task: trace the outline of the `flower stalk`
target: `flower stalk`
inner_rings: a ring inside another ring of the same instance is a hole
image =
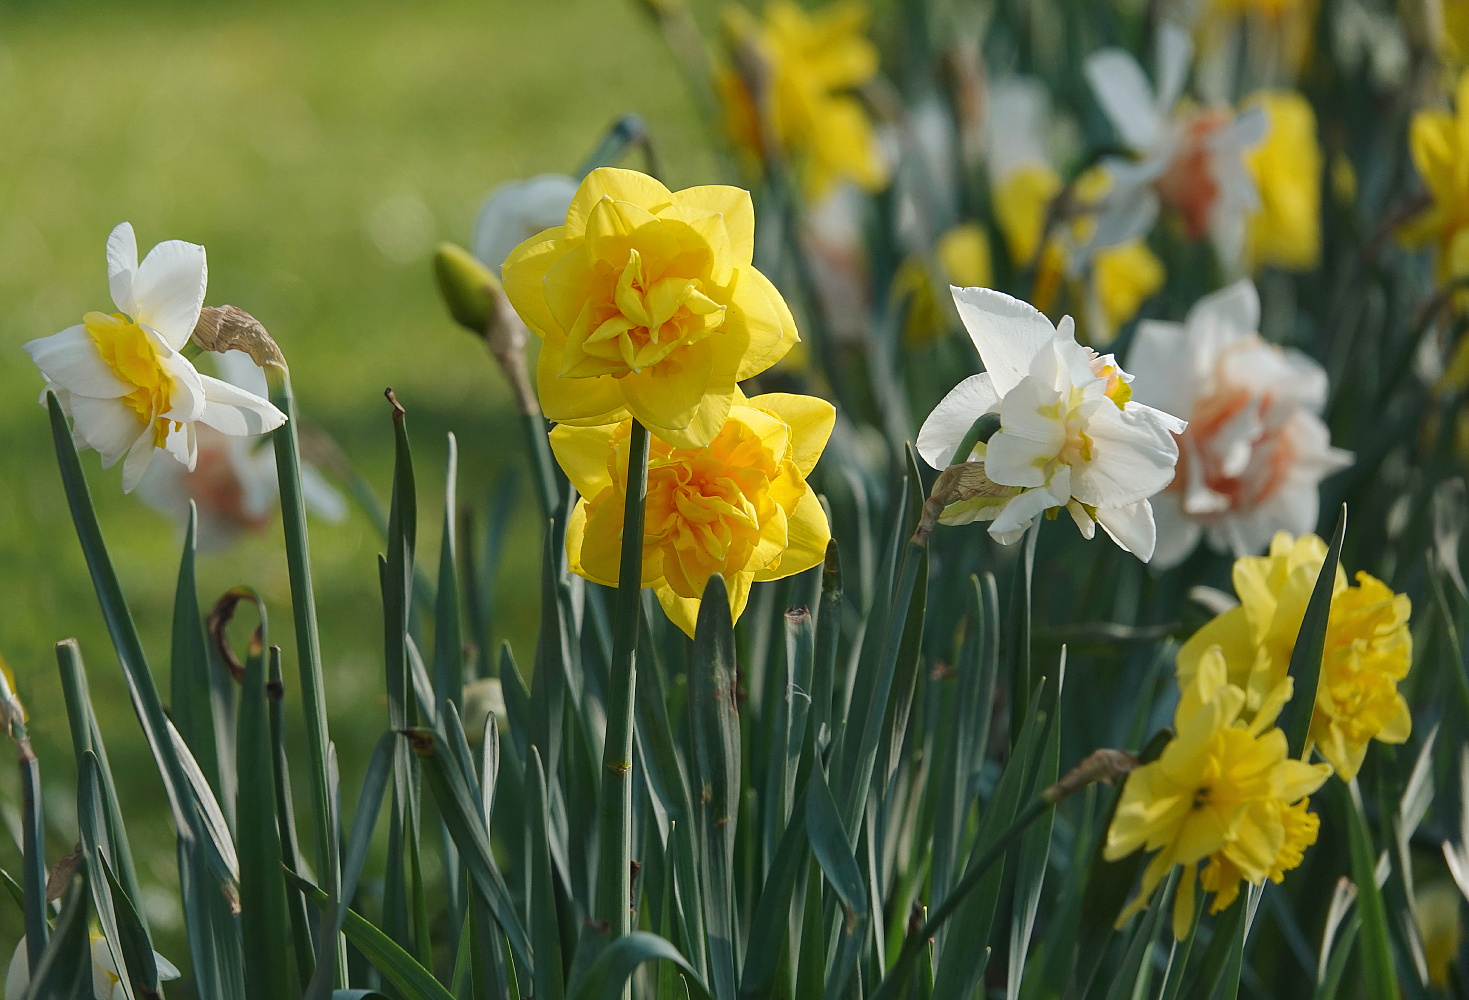
[[[599,821],[599,853],[595,907],[596,918],[609,928],[611,941],[631,931],[631,856],[633,707],[636,679],[636,657],[641,609],[642,550],[650,433],[639,421],[633,419],[631,427],[615,625],[601,781],[602,793]]]

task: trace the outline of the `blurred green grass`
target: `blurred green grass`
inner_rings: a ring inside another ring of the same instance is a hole
[[[718,179],[692,106],[661,41],[631,3],[590,0],[346,4],[298,0],[214,5],[151,3],[27,6],[0,11],[0,436],[0,651],[16,673],[48,791],[53,860],[74,836],[73,768],[52,644],[67,636],[79,637],[144,875],[163,889],[175,883],[173,847],[160,787],[132,714],[67,515],[43,411],[35,402],[42,381],[19,346],[72,324],[88,309],[109,309],[103,251],[106,235],[119,220],[132,221],[143,249],[170,237],[203,243],[210,253],[209,303],[240,305],[264,321],[290,359],[303,420],[328,431],[386,498],[392,433],[382,389],[390,384],[409,411],[423,517],[420,550],[431,564],[437,550],[446,431],[459,435],[461,503],[485,498],[497,473],[524,460],[508,397],[478,342],[451,325],[435,295],[427,255],[442,238],[465,243],[481,198],[500,180],[574,168],[618,114],[635,110],[648,121],[672,186]],[[376,532],[356,513],[344,525],[311,525],[330,710],[350,804],[360,762],[383,726]],[[105,531],[160,686],[167,692],[168,632],[180,532],[176,526],[120,491],[118,470],[102,472],[91,453],[84,460]],[[205,605],[234,583],[255,586],[270,605],[272,639],[294,660],[285,563],[277,525],[222,555],[200,557],[200,590]],[[533,648],[537,588],[513,585],[537,573],[539,536],[526,479],[499,590],[502,610],[492,628],[527,663]],[[186,951],[170,891],[149,901],[163,949],[183,965]],[[0,766],[0,807],[13,828],[18,800],[13,767]],[[19,935],[18,912],[0,905],[0,945]],[[20,854],[10,837],[0,837],[0,866],[13,870]]]

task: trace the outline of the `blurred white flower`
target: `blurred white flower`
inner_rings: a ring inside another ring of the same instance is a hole
[[[1209,236],[1226,268],[1238,268],[1243,254],[1247,214],[1258,208],[1259,196],[1244,161],[1243,152],[1263,139],[1268,122],[1263,112],[1255,108],[1237,115],[1227,107],[1188,108],[1180,103],[1192,56],[1192,43],[1183,28],[1165,22],[1157,34],[1158,67],[1155,91],[1132,54],[1117,48],[1101,49],[1086,59],[1085,74],[1120,143],[1133,155],[1133,159],[1114,157],[1104,161],[1115,182],[1099,214],[1093,247],[1110,246],[1147,232],[1157,217],[1160,203],[1178,213],[1191,240]]]
[[[104,936],[94,934],[91,939],[93,994],[95,1000],[124,1000],[126,995]],[[30,983],[29,961],[26,946],[26,940],[23,936],[17,945],[5,982],[5,1000],[18,1000],[24,996]],[[154,957],[160,981],[178,980],[182,974],[171,962],[155,952]]]
[[[156,449],[165,451],[191,470],[196,464],[198,423],[230,435],[260,434],[283,424],[286,416],[264,398],[200,373],[181,352],[190,339],[202,307],[207,279],[205,249],[176,239],[158,244],[139,265],[133,228],[125,221],[112,231],[107,246],[110,292],[119,313],[88,312],[82,323],[24,346],[47,380],[45,392],[54,392],[72,422],[77,447],[97,449],[106,468],[125,456],[122,490],[129,492],[139,483]]]
[[[578,187],[578,181],[568,176],[557,174],[543,174],[528,180],[507,182],[491,192],[481,209],[474,228],[471,249],[475,256],[498,274],[509,253],[531,236],[564,223],[568,207]]]
[[[146,504],[186,525],[191,499],[196,504],[198,519],[197,547],[200,552],[220,551],[234,543],[242,534],[268,527],[278,498],[278,483],[273,446],[266,436],[228,436],[202,426],[197,435],[198,460],[191,471],[175,463],[156,463],[150,466],[139,485],[138,495]],[[302,492],[310,511],[330,522],[339,523],[347,517],[346,501],[315,467],[308,463],[301,465]],[[241,351],[230,351],[214,356],[223,380],[248,392],[266,392],[265,372]]]
[[[940,523],[957,524],[989,519],[991,535],[1006,545],[1019,539],[1037,515],[1064,506],[1087,539],[1099,523],[1118,545],[1147,562],[1154,549],[1154,524],[1148,498],[1163,490],[1173,478],[1178,451],[1173,435],[1186,429],[1185,421],[1130,400],[1129,377],[1110,355],[1102,356],[1074,341],[1074,324],[1068,315],[1057,327],[1031,305],[987,288],[953,288],[954,302],[988,370],[961,383],[930,414],[918,436],[918,452],[936,469],[967,461],[981,461],[997,495],[961,501],[946,509]],[[965,455],[958,454],[976,420],[987,412],[999,415],[999,429]]]
[[[1214,547],[1240,557],[1262,553],[1278,530],[1299,536],[1316,530],[1319,511],[1319,484],[1326,476],[1351,464],[1351,453],[1331,446],[1328,428],[1318,416],[1327,398],[1327,375],[1318,363],[1300,352],[1267,343],[1257,332],[1261,307],[1253,282],[1242,280],[1197,302],[1183,324],[1149,321],[1140,324],[1128,357],[1134,398],[1189,418],[1188,428],[1180,436],[1179,476],[1168,490],[1154,498],[1158,540],[1154,562],[1164,568],[1184,560],[1205,533]]]

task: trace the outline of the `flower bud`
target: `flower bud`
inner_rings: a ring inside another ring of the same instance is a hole
[[[499,281],[489,269],[466,250],[451,243],[442,243],[433,257],[434,272],[441,294],[450,313],[456,322],[475,335],[484,337],[494,319],[496,311],[495,296],[502,294]]]

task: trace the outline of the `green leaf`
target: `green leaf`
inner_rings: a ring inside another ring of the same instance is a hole
[[[710,995],[690,964],[672,944],[658,935],[640,931],[628,934],[610,943],[590,966],[572,994],[573,1000],[614,1000],[621,996],[627,983],[639,966],[647,961],[660,960],[671,962],[683,971],[690,995],[701,1000],[709,1000]]]
[[[1152,955],[1160,926],[1170,912],[1173,894],[1182,868],[1175,866],[1137,927],[1119,966],[1113,973],[1112,984],[1106,995],[1106,1000],[1128,1000],[1149,995],[1149,985],[1153,968]]]
[[[448,436],[448,461],[445,482],[445,507],[439,565],[439,578],[436,593],[434,644],[434,680],[439,712],[446,701],[461,702],[464,685],[464,652],[460,614],[456,555],[455,518],[458,456],[455,436],[451,432]]]
[[[28,966],[33,974],[21,1000],[93,1000],[92,959],[86,900],[88,896],[85,874],[80,872],[67,893],[63,909],[52,934],[44,949]]]
[[[534,981],[536,1000],[562,1000],[564,990],[559,921],[557,913],[554,879],[547,834],[551,822],[546,797],[546,781],[538,749],[532,745],[527,773],[528,811],[527,831],[530,838],[531,866],[531,910],[530,919],[532,943],[537,960]]]
[[[806,795],[806,826],[812,850],[828,880],[850,913],[848,919],[868,913],[867,888],[823,771],[819,767],[812,770]]]
[[[1240,897],[1220,916],[1214,924],[1211,938],[1187,994],[1189,1000],[1210,1000],[1220,991],[1221,983],[1227,983],[1232,971],[1236,987],[1240,971],[1236,959],[1236,952],[1242,950],[1244,940],[1248,932],[1247,907],[1245,898]]]
[[[345,909],[341,926],[348,939],[400,994],[404,1000],[455,1000],[452,994],[436,980],[433,974],[367,920],[351,909]],[[288,872],[287,877],[297,884],[324,912],[330,907],[326,893],[298,875]]]
[[[114,968],[128,971],[129,975],[118,983],[127,1000],[133,1000],[137,996],[132,980],[141,980],[143,985],[156,991],[157,975],[150,951],[135,969],[127,965],[109,883],[103,874],[101,862],[105,825],[95,756],[88,750],[79,761],[78,792],[78,821],[81,850],[88,875],[87,881],[96,916],[109,957]]]
[[[1289,752],[1292,757],[1304,759],[1316,698],[1335,581],[1347,524],[1347,508],[1343,503],[1333,534],[1327,555],[1314,585],[1290,659],[1289,674],[1294,679],[1294,695],[1281,714],[1285,717],[1277,724],[1287,733]]]
[[[696,767],[697,799],[702,804],[703,864],[703,892],[713,991],[718,1000],[731,1000],[736,995],[738,946],[734,883],[734,835],[738,817],[741,766],[739,721],[736,697],[736,656],[728,595],[723,577],[714,573],[706,585],[698,615],[689,670],[689,715]]]
[[[1357,889],[1358,914],[1361,920],[1362,968],[1364,978],[1363,987],[1374,1000],[1392,1000],[1400,995],[1394,966],[1387,915],[1381,892],[1375,878],[1377,859],[1355,781],[1350,786],[1332,781],[1333,791],[1344,812],[1348,829],[1352,877]]]
[[[340,893],[340,872],[335,868],[336,848],[331,842],[328,757],[329,735],[315,598],[312,582],[306,510],[302,485],[297,413],[288,371],[276,366],[266,366],[270,401],[288,417],[284,424],[271,433],[275,455],[302,696],[302,710],[306,730],[307,760],[310,779],[316,870],[329,895]],[[339,980],[345,969],[344,964],[338,971]]]
[[[284,699],[284,688],[280,647],[272,646],[269,651],[269,676],[267,687],[276,815],[278,824],[282,863],[291,871],[301,871],[299,844],[297,837],[286,750]],[[315,965],[315,957],[310,918],[304,894],[294,884],[287,884],[286,893],[298,982],[310,983]]]
[[[240,701],[240,715],[237,730],[238,802],[237,806],[240,874],[240,918],[247,994],[257,1000],[295,1000],[289,963],[290,947],[282,850],[276,808],[275,756],[272,744],[267,696],[268,671],[265,650],[253,647],[246,663]],[[270,647],[271,657],[279,657],[278,647]]]
[[[108,883],[124,963],[119,963],[118,967],[127,969],[135,991],[146,997],[145,987],[158,993],[158,980],[155,951],[140,913],[121,885],[105,854],[99,853],[97,859],[103,876]]]
[[[197,511],[192,499],[189,506],[189,518],[177,580],[173,612],[170,675],[170,716],[197,760],[212,788],[232,808],[234,804],[233,783],[225,785],[218,754],[212,670],[198,600],[195,573]]]

